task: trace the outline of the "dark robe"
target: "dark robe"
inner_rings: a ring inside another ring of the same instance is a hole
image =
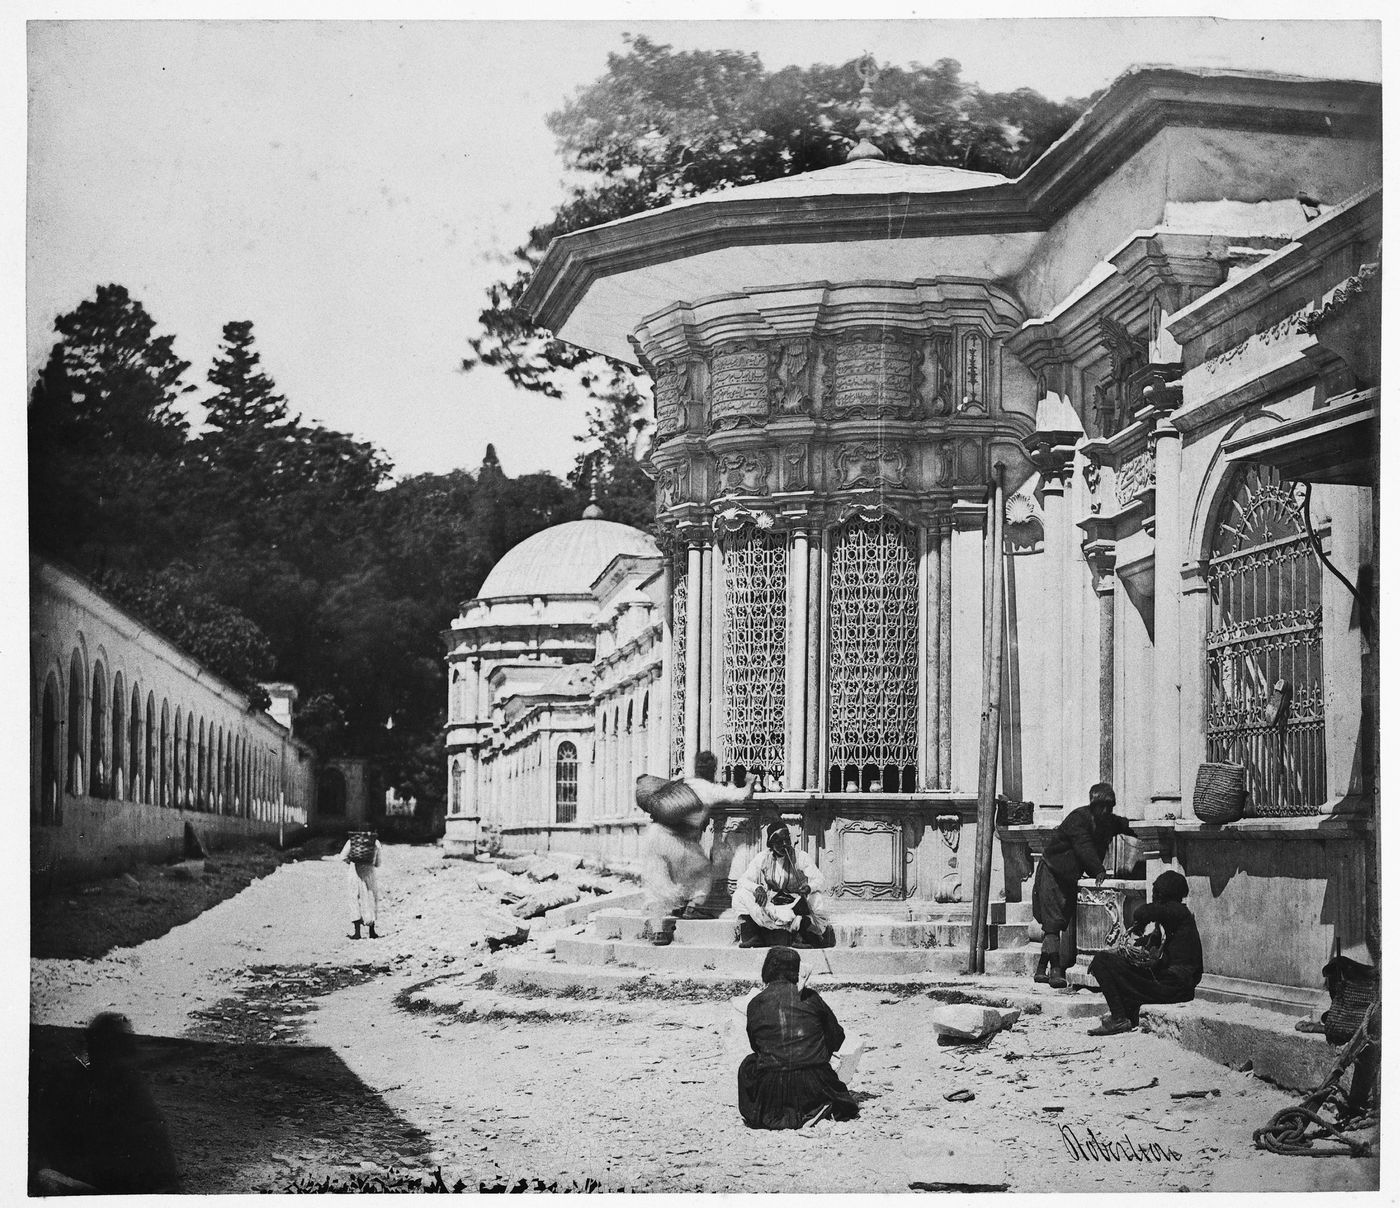
[[[749,1127],[771,1129],[799,1128],[823,1106],[830,1106],[835,1119],[850,1119],[858,1115],[858,1106],[830,1065],[831,1056],[844,1044],[845,1034],[829,1007],[814,990],[799,991],[793,983],[780,979],[766,985],[747,1007],[748,1035],[753,1051],[741,1064],[738,1074],[738,1108]]]
[[[1184,904],[1176,902],[1153,902],[1139,907],[1133,918],[1133,927],[1154,922],[1160,924],[1165,934],[1162,956],[1156,965],[1149,967],[1134,965],[1117,952],[1098,953],[1091,962],[1088,970],[1098,983],[1112,1014],[1138,1025],[1141,1006],[1146,1003],[1170,1003],[1191,1001],[1203,971],[1203,957],[1200,937],[1193,915]]]

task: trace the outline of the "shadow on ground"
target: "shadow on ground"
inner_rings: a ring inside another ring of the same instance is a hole
[[[185,1193],[232,1193],[289,1190],[299,1171],[363,1171],[369,1162],[379,1166],[421,1167],[430,1151],[426,1135],[390,1109],[329,1048],[258,1044],[137,1036],[138,1061],[168,1127]],[[35,1025],[30,1028],[30,1096],[85,1049],[82,1029]]]

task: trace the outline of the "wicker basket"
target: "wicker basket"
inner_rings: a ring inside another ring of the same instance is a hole
[[[373,862],[375,841],[375,834],[368,832],[352,832],[349,837],[349,856],[351,861],[356,864],[369,864]]]
[[[1346,1045],[1363,1021],[1367,1010],[1379,997],[1379,977],[1375,969],[1344,957],[1337,957],[1322,970],[1331,998],[1330,1006],[1322,1017],[1327,1042],[1335,1046]]]
[[[1198,819],[1205,823],[1221,824],[1237,821],[1245,815],[1245,767],[1236,763],[1208,763],[1200,764],[1193,799],[1193,809]]]

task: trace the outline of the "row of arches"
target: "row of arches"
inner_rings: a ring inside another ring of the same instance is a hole
[[[110,675],[102,658],[94,660],[89,674],[82,648],[71,651],[66,685],[55,668],[46,675],[40,704],[39,821],[44,824],[61,823],[62,795],[202,810],[207,812],[259,816],[285,789],[280,753],[273,746],[259,744],[227,723],[176,703],[118,672]]]
[[[635,694],[629,699],[600,702],[595,743],[594,776],[594,800],[607,813],[624,813],[632,808],[631,793],[636,776],[648,771],[650,723],[650,689],[646,688],[638,699]],[[556,815],[559,807],[556,790]],[[565,820],[556,816],[556,822]]]

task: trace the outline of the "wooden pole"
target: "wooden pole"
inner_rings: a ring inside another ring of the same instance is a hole
[[[972,920],[969,937],[968,973],[980,973],[979,955],[984,949],[981,936],[984,914],[979,908],[982,897],[980,854],[985,826],[980,794],[982,771],[986,757],[988,737],[990,669],[992,570],[992,534],[994,526],[995,492],[991,489],[988,496],[984,526],[982,593],[983,612],[981,677],[982,699],[979,735],[979,792],[973,858]]]
[[[1005,606],[1003,553],[1004,497],[1002,465],[994,466],[993,512],[989,544],[992,559],[991,594],[988,622],[990,648],[986,662],[987,676],[979,768],[977,863],[974,881],[975,893],[973,929],[974,945],[970,967],[973,972],[984,972],[995,833],[995,802],[1001,720],[1001,687],[1005,633]]]

